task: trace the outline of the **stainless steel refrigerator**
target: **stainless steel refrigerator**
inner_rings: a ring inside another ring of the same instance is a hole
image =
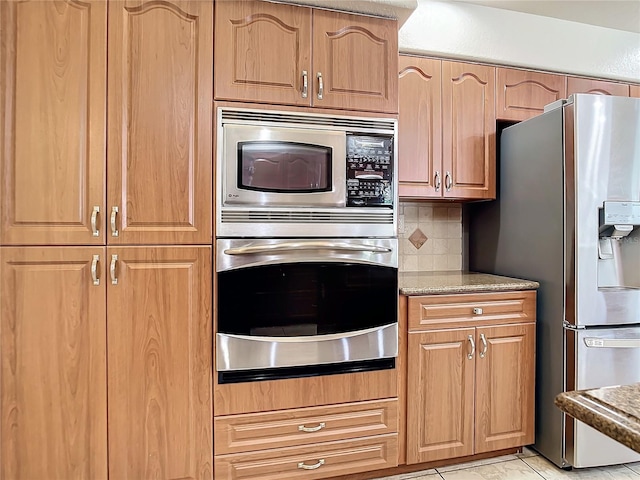
[[[548,106],[544,114],[504,129],[499,140],[498,200],[470,206],[466,212],[470,270],[538,280],[536,374],[536,450],[559,466],[587,467],[639,461],[640,455],[564,414],[554,404],[554,397],[560,392],[640,382],[640,99],[579,94]]]

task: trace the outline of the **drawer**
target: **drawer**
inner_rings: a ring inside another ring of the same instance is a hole
[[[280,480],[289,478],[293,479],[310,480],[394,467],[397,466],[397,433],[378,436],[308,445],[299,447],[292,447],[238,454],[215,456],[215,480]]]
[[[396,433],[398,429],[398,401],[394,399],[361,402],[319,407],[314,407],[268,412],[217,417],[214,420],[214,442],[216,455],[301,445],[360,437],[392,433]]]
[[[424,330],[426,328],[481,326],[486,324],[517,323],[526,323],[535,321],[536,291],[519,291],[513,292],[418,296],[408,297],[408,331]]]

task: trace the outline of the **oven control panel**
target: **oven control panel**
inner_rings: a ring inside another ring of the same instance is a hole
[[[360,207],[373,206],[377,207],[384,206],[393,207],[393,137],[385,135],[367,135],[347,134],[346,140],[347,154],[346,162],[347,206]]]

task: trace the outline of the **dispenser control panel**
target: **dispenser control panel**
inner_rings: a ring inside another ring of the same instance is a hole
[[[601,224],[604,225],[640,225],[640,202],[631,202],[605,201],[602,213]]]

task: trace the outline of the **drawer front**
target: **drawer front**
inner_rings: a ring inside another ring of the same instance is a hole
[[[358,439],[307,445],[302,447],[283,448],[249,453],[215,456],[216,480],[280,480],[289,478],[293,479],[310,480],[345,475],[397,466],[397,433]]]
[[[408,297],[408,325],[409,331],[418,331],[430,328],[476,326],[482,326],[486,324],[517,323],[535,322],[535,313],[536,291],[520,291],[515,292],[439,295]]]
[[[383,434],[396,433],[398,428],[398,403],[396,398],[378,401],[362,402],[329,406],[304,408],[271,412],[227,416],[214,418],[215,455],[293,446]]]

